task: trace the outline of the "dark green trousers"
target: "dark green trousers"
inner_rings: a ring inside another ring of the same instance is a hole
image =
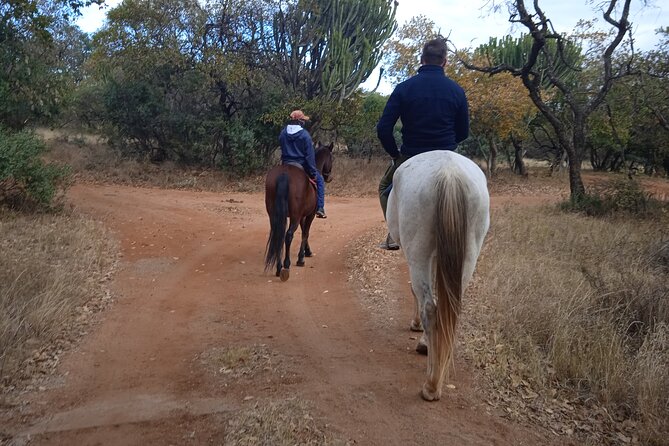
[[[383,213],[385,220],[388,199],[390,191],[389,187],[392,183],[393,177],[396,170],[402,163],[410,158],[404,155],[400,155],[399,157],[392,161],[381,180],[379,186],[379,194],[380,202]]]

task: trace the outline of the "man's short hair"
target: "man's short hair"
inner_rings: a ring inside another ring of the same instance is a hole
[[[438,38],[427,41],[424,46],[421,58],[424,64],[435,65],[442,65],[446,60],[448,51],[446,41],[444,38]]]

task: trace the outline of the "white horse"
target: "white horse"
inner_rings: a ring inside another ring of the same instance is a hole
[[[473,274],[483,241],[489,226],[489,197],[485,175],[477,165],[467,158],[454,152],[438,150],[428,152],[412,157],[400,166],[394,174],[392,190],[389,197],[387,211],[387,223],[391,236],[401,245],[410,269],[411,287],[415,300],[415,310],[410,329],[418,331],[423,327],[424,333],[417,350],[427,349],[428,359],[427,379],[422,388],[422,397],[428,401],[439,400],[447,366],[451,362],[457,321],[461,306],[462,295]]]

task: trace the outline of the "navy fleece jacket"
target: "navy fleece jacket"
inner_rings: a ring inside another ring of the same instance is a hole
[[[399,84],[390,96],[377,126],[377,134],[385,150],[395,159],[400,153],[393,135],[393,128],[399,117],[402,122],[402,141],[401,154],[410,156],[437,149],[454,150],[458,143],[466,139],[469,132],[469,114],[467,101],[464,91],[457,83],[446,76],[441,66],[433,65],[423,65],[418,69],[418,74]]]

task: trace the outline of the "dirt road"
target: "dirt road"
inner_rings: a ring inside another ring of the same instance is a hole
[[[478,392],[470,365],[458,358],[452,389],[445,389],[441,402],[425,403],[419,396],[427,360],[414,352],[415,341],[407,328],[412,310],[404,272],[397,272],[397,282],[389,285],[389,292],[408,294],[400,309],[384,329],[370,323],[370,315],[350,282],[346,260],[350,242],[383,221],[375,199],[328,198],[328,219],[315,221],[311,238],[315,255],[304,268],[293,267],[290,280],[284,284],[263,271],[262,263],[268,227],[261,194],[218,194],[107,186],[78,185],[71,190],[70,201],[82,212],[104,221],[114,231],[121,245],[122,259],[112,287],[117,301],[79,346],[62,359],[54,385],[28,396],[30,411],[12,429],[15,443],[77,445],[224,444],[238,414],[283,401],[304,403],[308,410],[303,417],[314,420],[329,435],[344,442],[366,445],[530,445],[556,442],[533,429],[515,425],[493,413]],[[245,444],[261,444],[263,439],[250,437]]]

